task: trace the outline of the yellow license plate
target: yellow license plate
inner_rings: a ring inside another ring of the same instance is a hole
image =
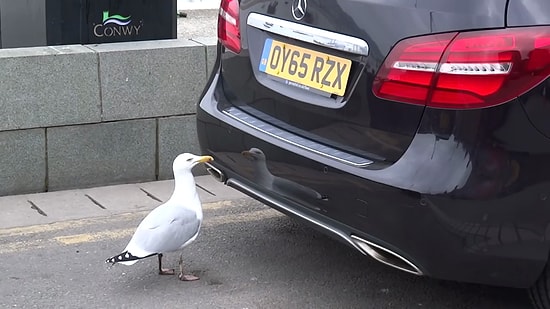
[[[307,89],[310,87],[328,93],[343,96],[345,92],[351,66],[351,60],[322,53],[270,39],[266,39],[259,67],[259,70],[268,74],[285,80],[287,84]]]

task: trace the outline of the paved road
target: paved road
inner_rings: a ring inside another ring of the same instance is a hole
[[[149,210],[168,197],[172,186],[171,181],[0,198],[0,209],[4,209],[0,232],[0,308],[276,308],[528,308],[529,303],[524,291],[439,281],[406,274],[376,262],[321,234],[229,189],[209,182],[209,176],[198,177],[205,210],[205,221],[200,238],[185,250],[184,257],[187,270],[200,276],[201,280],[194,282],[180,282],[175,276],[160,276],[156,274],[156,258],[147,259],[132,266],[117,265],[110,267],[103,260],[119,252],[126,244],[139,221]],[[26,217],[14,216],[17,212],[9,205],[21,205],[16,201],[31,202],[37,207],[21,206],[20,212],[30,210]],[[165,266],[175,266],[178,254],[168,254]],[[36,222],[38,217],[51,223],[17,227],[26,222]],[[92,211],[95,206],[100,212]]]
[[[218,9],[210,9],[208,10],[188,10],[184,11],[188,15],[184,18],[177,18],[177,38],[182,39],[192,39],[204,37],[217,37],[217,23]]]
[[[177,9],[180,10],[204,9],[215,9],[219,7],[221,1],[219,0],[177,0]]]

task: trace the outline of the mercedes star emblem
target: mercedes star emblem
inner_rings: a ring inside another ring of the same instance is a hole
[[[301,20],[305,17],[307,8],[307,0],[294,0],[292,4],[292,13],[293,17],[297,20]]]

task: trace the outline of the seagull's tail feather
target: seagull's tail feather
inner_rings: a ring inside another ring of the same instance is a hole
[[[131,252],[125,251],[121,253],[105,260],[106,263],[110,263],[114,265],[114,264],[119,263],[126,265],[131,265],[137,262],[138,260],[150,257],[158,254],[156,254],[156,253],[141,257],[135,256],[130,253]]]

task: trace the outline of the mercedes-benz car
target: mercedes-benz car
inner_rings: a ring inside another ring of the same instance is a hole
[[[222,0],[219,12],[217,57],[212,74],[197,106],[197,132],[203,152],[214,157],[208,169],[217,179],[292,217],[304,220],[362,253],[388,265],[410,273],[442,279],[528,289],[534,304],[540,308],[550,308],[550,269],[549,265],[550,235],[550,0]]]

